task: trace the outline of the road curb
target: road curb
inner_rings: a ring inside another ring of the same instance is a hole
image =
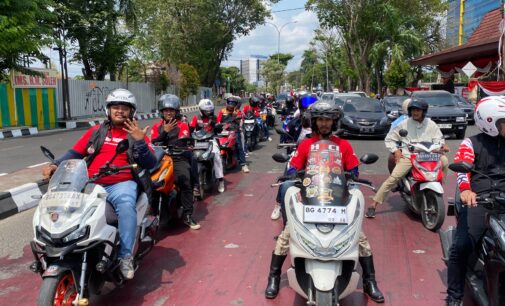
[[[16,187],[10,189],[5,192],[0,192],[0,220],[1,220],[21,212],[29,209],[38,205],[39,199],[36,198],[40,196],[47,191],[47,181],[40,181],[33,183],[29,183]]]
[[[24,136],[34,135],[38,134],[38,130],[37,127],[29,127],[25,128],[13,129],[10,130],[0,131],[0,139],[9,138],[19,137]]]

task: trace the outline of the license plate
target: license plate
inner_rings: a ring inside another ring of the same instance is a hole
[[[365,133],[372,133],[374,132],[374,128],[372,127],[361,127],[360,130],[360,132]]]
[[[423,161],[427,162],[438,161],[440,160],[440,154],[434,153],[424,153],[422,152],[417,154],[416,159],[419,161]]]
[[[438,127],[441,128],[447,129],[452,128],[452,124],[437,124]]]
[[[329,206],[325,207],[321,206],[314,206],[304,205],[303,221],[307,223],[321,223],[344,224],[348,224],[347,207],[343,207]]]
[[[196,142],[194,146],[195,149],[207,149],[209,146],[209,142]]]
[[[244,119],[244,124],[254,124],[255,120],[253,119],[246,119],[245,121]]]
[[[82,201],[85,196],[86,195],[81,193],[75,192],[51,192],[44,195],[41,200],[40,205],[47,208],[52,208],[66,206],[72,208],[77,208],[81,206]]]

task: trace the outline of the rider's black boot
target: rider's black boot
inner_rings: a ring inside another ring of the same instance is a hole
[[[276,255],[272,253],[271,263],[267,287],[265,291],[265,298],[272,299],[276,297],[279,291],[279,286],[282,266],[287,255]]]
[[[375,278],[375,273],[373,260],[373,256],[368,256],[366,257],[359,257],[359,261],[363,271],[363,289],[366,294],[374,301],[378,303],[384,303],[384,297],[382,293],[378,287]]]

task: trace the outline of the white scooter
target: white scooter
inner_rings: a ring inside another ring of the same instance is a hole
[[[88,305],[90,293],[98,294],[106,281],[112,282],[117,286],[123,286],[125,279],[120,271],[118,262],[119,238],[116,215],[111,205],[107,203],[107,193],[103,187],[93,183],[98,178],[130,170],[137,165],[119,167],[112,165],[114,158],[128,149],[128,139],[119,143],[116,149],[116,154],[100,171],[96,177],[88,178],[87,166],[84,160],[74,159],[63,161],[59,166],[50,180],[47,193],[42,196],[33,218],[34,240],[30,243],[35,260],[29,267],[32,271],[40,274],[43,280],[40,290],[37,305],[41,306],[58,305]],[[150,219],[146,218],[148,199],[145,193],[141,193],[136,203],[137,213],[137,231],[133,250],[135,270],[138,266],[138,260],[148,253],[153,247],[158,224],[158,218]],[[54,161],[54,156],[47,148],[41,147],[45,156]]]
[[[320,140],[312,145],[306,170],[298,174],[303,174],[303,178],[295,180],[295,185],[287,190],[284,201],[288,222],[290,238],[289,247],[292,267],[287,272],[289,284],[297,293],[307,300],[307,305],[327,306],[338,305],[338,301],[355,291],[360,277],[356,270],[359,256],[358,247],[365,207],[365,201],[358,185],[374,188],[369,181],[357,178],[341,169],[340,163],[341,155],[334,143],[327,140]],[[372,164],[379,158],[374,154],[366,154],[360,159],[363,164]],[[272,157],[279,162],[286,162],[288,158],[285,154],[277,153]]]

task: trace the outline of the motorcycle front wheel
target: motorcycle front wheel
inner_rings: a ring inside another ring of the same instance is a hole
[[[421,214],[423,224],[425,228],[434,232],[438,230],[442,225],[444,221],[445,215],[445,206],[442,195],[434,191],[426,188],[423,192],[424,197]]]
[[[56,277],[47,277],[43,279],[42,285],[40,289],[39,296],[37,302],[37,306],[73,306],[72,302],[74,301],[78,294],[75,280],[71,271],[67,271],[61,274]]]
[[[315,294],[315,300],[316,306],[333,306],[333,291],[321,291],[316,289]]]

